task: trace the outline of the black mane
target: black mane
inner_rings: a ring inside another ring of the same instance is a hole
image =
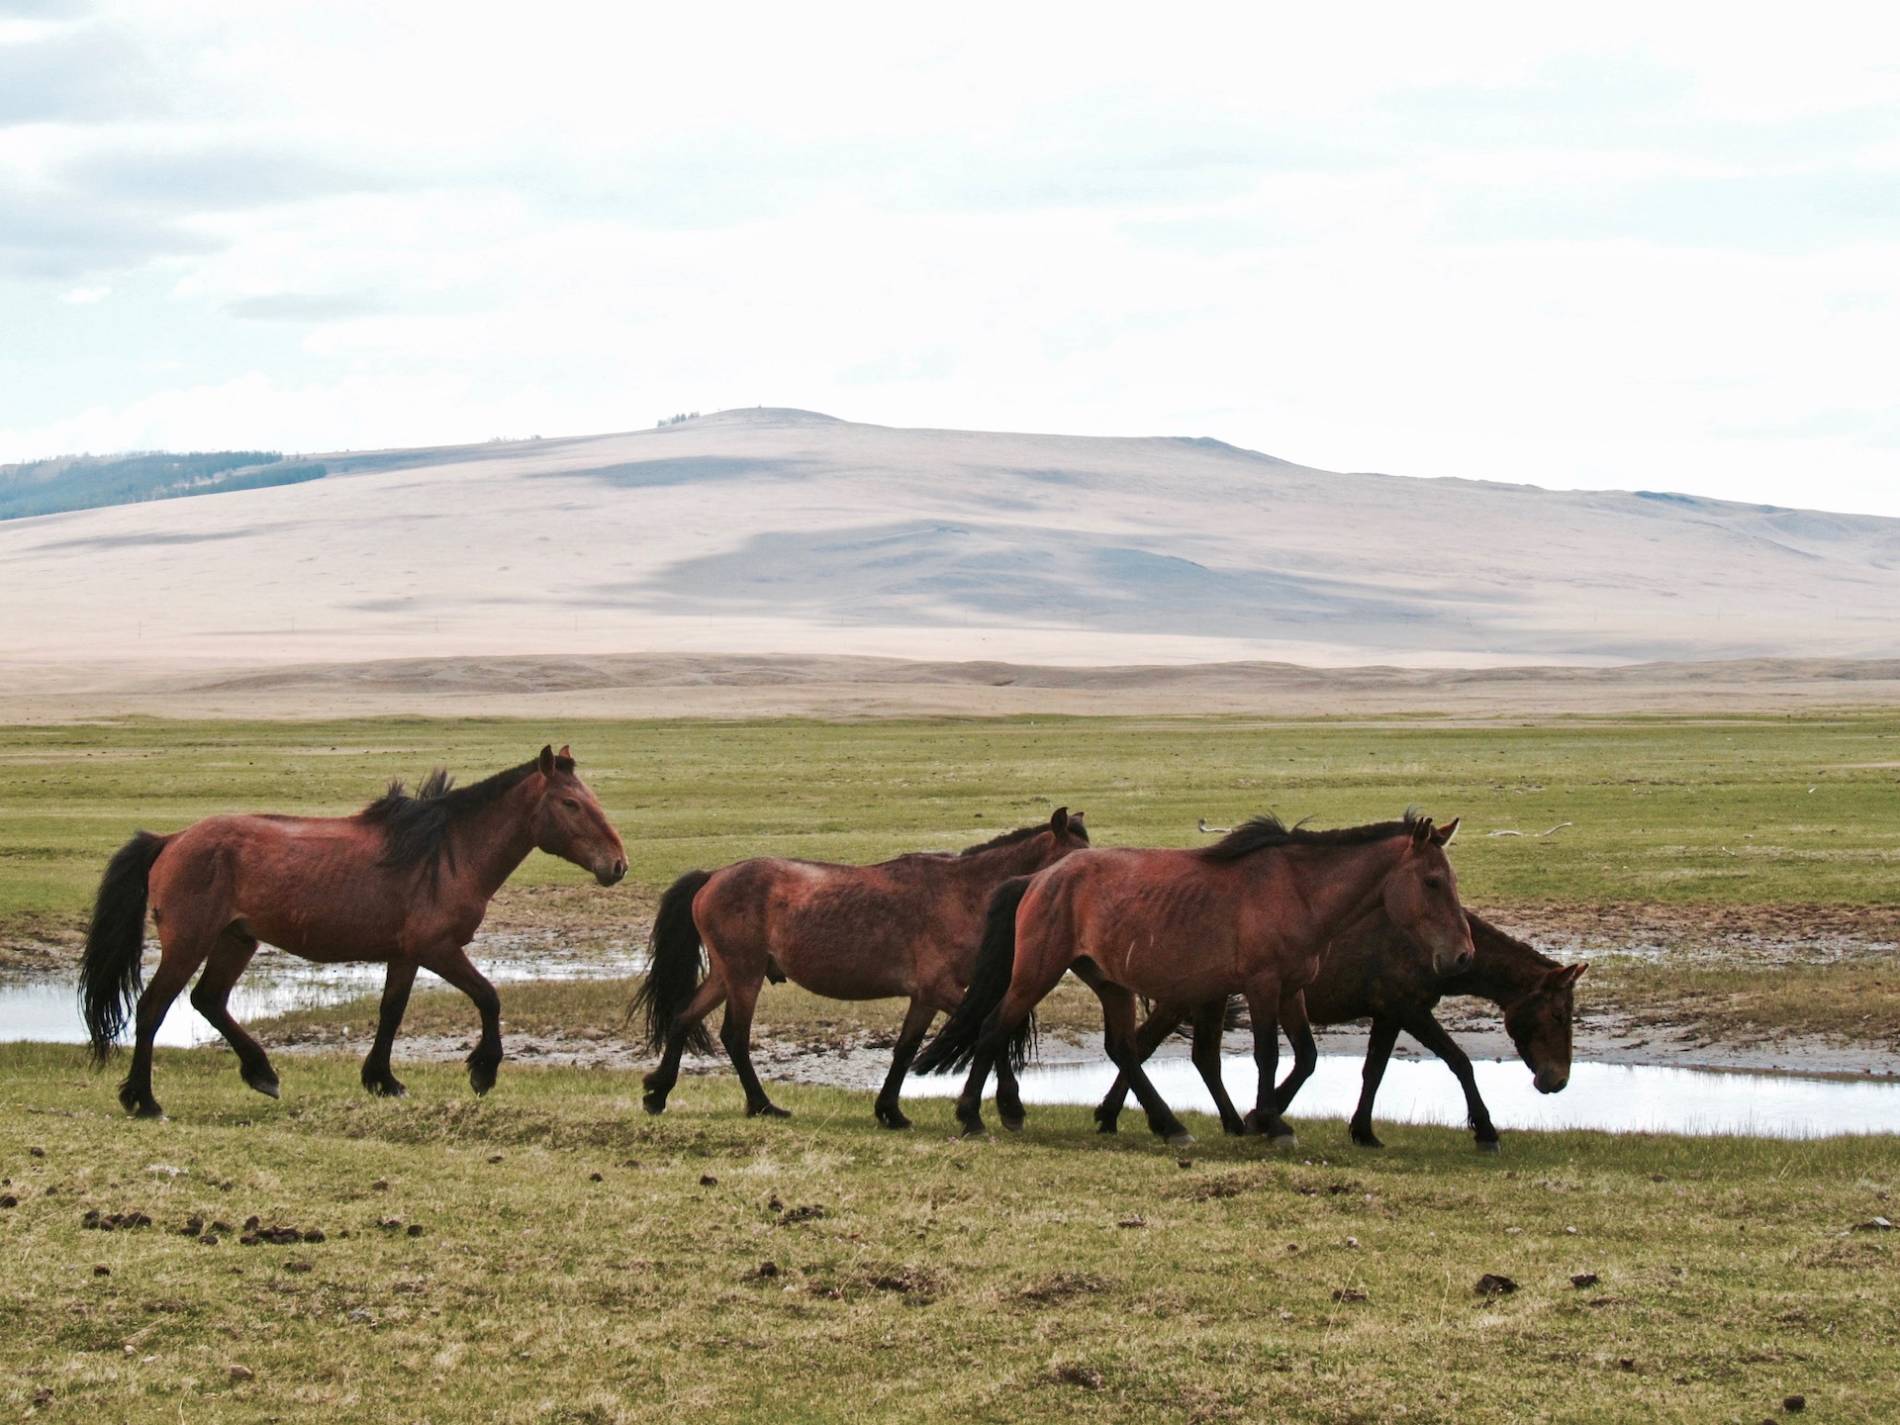
[[[1232,862],[1257,852],[1290,846],[1354,846],[1368,844],[1403,834],[1410,835],[1422,819],[1409,808],[1402,819],[1347,828],[1309,829],[1303,823],[1288,827],[1276,816],[1269,814],[1257,816],[1237,826],[1219,841],[1194,851],[1201,859],[1217,863]]]
[[[970,846],[956,854],[960,857],[967,857],[989,850],[1018,843],[1050,829],[1050,823],[1046,821],[1000,834],[988,841]],[[1079,821],[1071,819],[1069,826],[1085,844],[1089,839],[1086,827]]]
[[[539,767],[533,760],[465,787],[454,787],[452,775],[442,768],[434,769],[411,796],[400,780],[392,780],[386,792],[362,810],[361,819],[382,828],[386,845],[380,864],[393,868],[427,867],[433,877],[445,855],[454,869],[448,834],[457,821],[492,804]]]

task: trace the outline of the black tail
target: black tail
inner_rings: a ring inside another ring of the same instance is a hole
[[[631,1004],[629,1014],[643,1014],[645,1043],[650,1051],[660,1052],[665,1046],[675,1018],[686,1008],[700,986],[703,959],[700,935],[692,913],[693,899],[711,878],[712,873],[696,870],[683,875],[661,896],[651,937],[648,971]],[[714,1051],[711,1037],[702,1021],[688,1031],[684,1046],[694,1053],[708,1054]]]
[[[1004,999],[1012,981],[1016,945],[1016,915],[1031,878],[1021,877],[1004,882],[993,894],[987,908],[984,934],[972,977],[961,1003],[914,1062],[913,1072],[942,1073],[963,1069],[971,1063],[988,1018]],[[1019,1071],[1030,1057],[1037,1026],[1032,1012],[1013,1033],[1007,1046],[1008,1062]]]
[[[141,830],[110,859],[97,893],[81,965],[80,997],[94,1063],[104,1063],[129,1019],[142,986],[142,958],[150,871],[168,839]]]

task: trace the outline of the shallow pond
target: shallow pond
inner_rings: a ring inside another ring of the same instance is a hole
[[[1793,1137],[1900,1131],[1900,1082],[1586,1062],[1579,1059],[1564,1093],[1544,1097],[1534,1090],[1528,1071],[1517,1061],[1477,1061],[1478,1084],[1499,1129],[1583,1129]],[[381,992],[382,965],[320,966],[264,950],[232,994],[232,1010],[241,1022]],[[1394,1058],[1386,1071],[1376,1109],[1377,1122],[1463,1125],[1463,1097],[1452,1075],[1437,1060]],[[0,981],[0,1039],[83,1043],[74,987],[67,979]],[[541,945],[497,945],[477,962],[498,985],[528,979],[608,977],[636,973],[642,958],[634,948],[561,954]],[[1347,1119],[1359,1098],[1361,1058],[1357,1054],[1324,1054],[1293,1108],[1295,1120]],[[1028,1103],[1094,1104],[1108,1088],[1114,1072],[1105,1060],[1032,1067],[1022,1078]],[[1151,1061],[1150,1076],[1176,1109],[1212,1112],[1212,1104],[1190,1062],[1171,1053]],[[210,1042],[218,1037],[181,994],[161,1029],[159,1043],[178,1048]],[[1250,1055],[1237,1054],[1223,1061],[1228,1091],[1242,1107],[1251,1104],[1255,1072]],[[954,1095],[961,1079],[911,1077],[905,1094],[917,1097]],[[1146,1132],[1138,1106],[1123,1115],[1123,1132]],[[425,971],[417,988],[440,984]]]
[[[1801,1137],[1900,1131],[1900,1083],[1576,1061],[1568,1087],[1557,1095],[1539,1095],[1521,1062],[1491,1060],[1474,1064],[1480,1092],[1498,1129],[1599,1129],[1608,1131]],[[1392,1059],[1375,1105],[1375,1123],[1465,1124],[1463,1094],[1449,1071],[1439,1061]],[[1349,1119],[1361,1092],[1361,1056],[1324,1054],[1291,1110],[1294,1120]],[[1105,1062],[1032,1067],[1022,1077],[1023,1098],[1029,1103],[1095,1104],[1109,1088],[1115,1071]],[[1150,1075],[1160,1093],[1178,1111],[1214,1112],[1211,1098],[1185,1057],[1151,1060]],[[1224,1061],[1223,1075],[1229,1094],[1243,1110],[1252,1104],[1256,1076],[1251,1055],[1230,1055]],[[911,1078],[905,1092],[912,1096],[954,1095],[961,1078]],[[1131,1098],[1120,1131],[1146,1133],[1145,1119]]]
[[[230,995],[231,1014],[242,1024],[297,1010],[319,1007],[381,992],[386,971],[382,964],[320,965],[263,949]],[[69,980],[38,977],[0,982],[0,1042],[19,1040],[83,1043],[87,1037],[79,1014],[76,985]],[[476,958],[481,971],[498,985],[525,980],[606,978],[633,974],[642,962],[630,952],[559,954],[534,946],[530,954],[502,952]],[[156,1039],[161,1046],[188,1047],[219,1039],[217,1032],[191,1007],[188,992],[177,997]],[[426,970],[417,976],[417,991],[445,986]],[[155,961],[147,961],[148,979]]]

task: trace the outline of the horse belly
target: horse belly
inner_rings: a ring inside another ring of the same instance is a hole
[[[336,853],[339,849],[328,845],[302,846],[293,843],[240,857],[232,904],[248,932],[263,943],[317,962],[384,961],[398,956],[407,908],[384,872]]]
[[[762,923],[764,949],[794,983],[824,997],[849,1000],[907,996],[913,993],[915,947],[930,934],[927,909],[913,899],[851,878],[806,898],[785,897]]]
[[[829,998],[849,1000],[908,997],[912,992],[910,956],[893,947],[872,941],[838,942],[798,943],[773,946],[772,955],[788,978],[810,992]]]
[[[1150,999],[1199,1002],[1239,989],[1231,930],[1223,934],[1219,927],[1188,927],[1160,933],[1148,930],[1107,930],[1086,948],[1108,979]]]

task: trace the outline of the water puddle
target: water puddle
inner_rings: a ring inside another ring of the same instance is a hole
[[[1569,1086],[1559,1095],[1539,1095],[1521,1062],[1492,1060],[1474,1064],[1479,1089],[1498,1129],[1567,1129],[1794,1138],[1900,1132],[1900,1083],[1652,1066],[1575,1062]],[[1464,1126],[1464,1097],[1451,1073],[1437,1060],[1395,1060],[1388,1066],[1375,1107],[1375,1122]],[[1295,1120],[1347,1120],[1358,1103],[1363,1059],[1356,1055],[1321,1055],[1315,1074],[1302,1089],[1290,1115]],[[1095,1104],[1115,1078],[1113,1067],[1105,1062],[1030,1068],[1021,1078],[1024,1101],[1033,1104]],[[1191,1064],[1183,1058],[1156,1058],[1148,1068],[1158,1091],[1178,1111],[1214,1112],[1212,1101]],[[1222,1074],[1230,1096],[1244,1109],[1252,1104],[1256,1075],[1250,1055],[1226,1057]],[[954,1096],[961,1077],[914,1077],[906,1084],[906,1096]],[[1121,1131],[1146,1133],[1145,1120],[1131,1098]]]
[[[233,990],[230,1000],[232,1015],[242,1024],[297,1010],[322,1007],[367,995],[380,995],[387,969],[381,964],[319,965],[263,948]],[[66,1043],[85,1043],[74,981],[38,977],[0,982],[0,1042],[27,1040]],[[471,956],[497,986],[525,980],[608,978],[634,974],[644,960],[631,951],[564,954],[524,945],[521,952]],[[220,1036],[191,1006],[188,991],[175,1000],[156,1038],[159,1046],[189,1047],[218,1040]],[[417,978],[417,991],[443,987],[443,982],[425,970]],[[146,970],[148,979],[156,959],[148,959]]]
[[[1900,1082],[1577,1061],[1568,1088],[1559,1095],[1538,1095],[1525,1068],[1517,1061],[1486,1060],[1474,1064],[1479,1086],[1499,1129],[1569,1129],[1792,1138],[1900,1131]],[[380,993],[385,969],[380,965],[315,965],[265,949],[232,993],[232,1012],[242,1022]],[[1386,1071],[1376,1109],[1377,1122],[1461,1126],[1466,1121],[1462,1095],[1452,1075],[1438,1061],[1394,1058]],[[0,983],[0,1041],[84,1042],[73,983],[35,978]],[[644,957],[633,947],[566,953],[543,946],[498,944],[476,961],[497,985],[531,979],[615,977],[636,973]],[[1346,1120],[1358,1101],[1362,1059],[1356,1054],[1324,1054],[1293,1108],[1295,1121]],[[1022,1078],[1024,1100],[1034,1104],[1095,1104],[1115,1076],[1106,1060],[1032,1067]],[[1150,1062],[1150,1074],[1162,1094],[1178,1110],[1212,1113],[1212,1102],[1186,1058],[1163,1055]],[[159,1044],[187,1048],[219,1037],[181,994],[160,1031]],[[1231,1096],[1243,1107],[1251,1103],[1255,1074],[1250,1055],[1226,1057],[1223,1073]],[[911,1077],[905,1095],[932,1098],[955,1094],[961,1077]],[[1123,1115],[1124,1132],[1146,1132],[1138,1107]],[[417,988],[441,984],[425,971]]]

